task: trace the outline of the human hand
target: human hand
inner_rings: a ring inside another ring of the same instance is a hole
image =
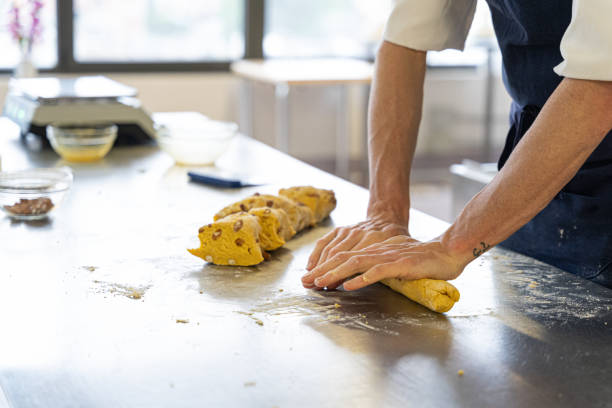
[[[381,242],[391,237],[399,235],[408,235],[408,230],[407,226],[387,219],[382,217],[371,217],[367,220],[350,226],[336,228],[318,240],[318,241],[310,257],[306,269],[311,270],[342,251],[359,250],[375,243]]]
[[[409,280],[428,278],[446,280],[452,280],[459,276],[467,264],[465,260],[447,250],[439,239],[426,242],[420,242],[408,236],[395,236],[380,243],[376,243],[362,249],[339,252],[314,268],[302,278],[303,285],[308,288],[335,288],[344,282],[344,290],[355,290],[377,282],[386,278],[399,278]],[[358,275],[347,281],[343,282],[354,275]]]

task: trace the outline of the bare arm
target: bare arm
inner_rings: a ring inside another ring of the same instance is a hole
[[[410,202],[409,191],[410,171],[416,146],[418,130],[422,113],[423,87],[425,71],[425,52],[414,50],[384,42],[379,52],[376,75],[373,84],[369,112],[369,165],[371,178],[368,216],[381,216],[397,223],[408,225]]]
[[[381,242],[390,237],[402,234],[407,235],[410,203],[409,194],[410,169],[415,149],[419,123],[421,117],[425,68],[425,52],[413,50],[390,43],[384,42],[378,52],[369,108],[369,159],[371,180],[370,185],[370,199],[366,221],[352,226],[337,228],[319,240],[309,260],[308,269],[313,268],[341,251],[361,249],[374,243]],[[303,280],[305,286],[312,287],[312,282],[306,274]]]
[[[499,174],[479,193],[469,202],[450,229],[442,237],[442,243],[466,263],[473,259],[479,248],[492,246],[504,240],[539,213],[574,176],[589,156],[612,128],[612,82],[564,79],[548,100],[537,119],[513,152]]]
[[[429,242],[417,243],[408,238],[397,237],[381,244],[376,244],[359,251],[343,252],[311,271],[312,275],[318,278],[312,282],[318,287],[332,286],[356,274],[361,274],[344,284],[345,289],[353,290],[389,277],[412,279],[426,278],[453,279],[459,275],[467,264],[482,253],[481,249],[490,247],[504,240],[531,219],[552,200],[562,187],[570,181],[589,156],[612,128],[612,82],[564,79],[547,102],[535,122],[510,156],[504,167],[491,183],[472,199],[449,229],[440,237]]]

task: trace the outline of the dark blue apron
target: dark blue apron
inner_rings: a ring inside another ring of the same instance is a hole
[[[574,177],[543,211],[500,245],[535,258],[585,278],[612,288],[612,132],[610,132]],[[572,0],[487,0],[491,11],[494,27],[503,58],[503,79],[506,87],[513,100],[510,118],[511,126],[499,163],[499,169],[503,166],[514,148],[535,120],[540,110],[562,79],[552,69],[563,60],[559,48],[561,39],[571,19]]]

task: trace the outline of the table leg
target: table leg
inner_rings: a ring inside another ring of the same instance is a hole
[[[483,131],[484,135],[483,140],[483,150],[485,161],[489,162],[494,159],[492,148],[493,130],[492,132],[493,124],[494,100],[494,88],[495,86],[493,70],[493,55],[495,49],[493,45],[487,45],[487,57],[485,91],[484,108]]]
[[[368,125],[369,125],[368,116],[369,110],[370,84],[365,84],[362,89],[363,89],[362,102],[363,100],[363,113],[362,121],[364,128],[363,127],[362,146],[362,150],[360,168],[362,175],[361,179],[362,185],[367,187],[369,184],[369,158],[368,154],[369,146],[368,136],[369,138]]]
[[[347,104],[347,86],[343,85],[339,85],[337,88],[338,92],[337,118],[336,141],[336,148],[335,171],[336,175],[345,179],[348,179],[350,175],[350,145],[349,122]]]
[[[247,79],[242,79],[241,84],[241,96],[239,117],[242,132],[248,136],[254,138],[254,116],[253,111],[254,107],[253,98],[254,88],[252,83]]]
[[[289,85],[285,83],[280,83],[275,86],[275,129],[276,145],[277,149],[286,153],[289,153],[290,142],[289,137]]]

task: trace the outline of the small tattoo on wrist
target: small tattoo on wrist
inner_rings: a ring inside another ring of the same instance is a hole
[[[476,259],[478,257],[491,248],[491,246],[490,245],[485,243],[486,242],[480,242],[480,248],[477,248],[479,247],[473,249],[473,254]]]

